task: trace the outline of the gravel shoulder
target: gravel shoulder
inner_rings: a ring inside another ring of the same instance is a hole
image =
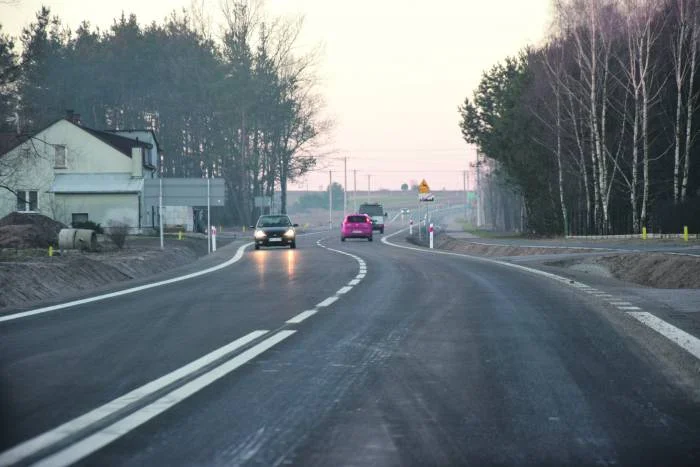
[[[190,264],[208,253],[205,238],[167,239],[165,249],[160,251],[158,238],[134,237],[128,239],[125,247],[120,251],[107,242],[100,242],[101,251],[92,253],[73,250],[49,257],[46,249],[8,249],[0,250],[0,310],[15,307],[24,307],[47,300],[55,300],[98,289],[131,280],[146,278]],[[219,245],[223,246],[232,239],[219,239]]]

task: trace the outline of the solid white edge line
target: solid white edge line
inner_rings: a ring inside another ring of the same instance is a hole
[[[311,309],[302,312],[293,317],[286,321],[287,324],[297,324],[303,322],[303,321],[317,313],[319,311],[316,309]]]
[[[636,319],[647,326],[675,343],[700,360],[700,339],[676,327],[648,312],[627,312],[628,315]]]
[[[700,340],[697,338],[685,332],[647,312],[634,312],[630,311],[625,313],[634,317],[644,324],[667,337],[700,360]],[[406,249],[421,252],[466,258],[478,262],[496,264],[552,279],[556,281],[570,286],[574,285],[570,279],[543,271],[512,263],[492,259],[457,253],[398,245],[387,240],[391,238],[407,230],[408,229],[401,229],[381,239],[382,243],[397,248]],[[671,337],[666,333],[658,329],[664,329],[672,336],[682,336],[687,344],[681,343],[677,338]],[[650,323],[654,323],[653,327]]]
[[[316,308],[328,307],[329,306],[338,300],[338,296],[331,296],[316,305]]]
[[[73,435],[95,423],[179,380],[210,364],[229,353],[251,342],[269,332],[265,330],[257,330],[231,342],[169,373],[123,395],[87,413],[20,444],[0,454],[0,466],[7,466],[15,463]]]
[[[38,466],[65,466],[75,463],[116,440],[206,387],[232,372],[295,333],[294,329],[281,331],[206,373],[163,396],[157,400],[109,426],[34,464]]]
[[[40,314],[103,300],[130,294],[153,288],[171,284],[194,278],[220,270],[233,264],[240,260],[243,256],[245,249],[254,243],[250,242],[239,247],[234,256],[230,259],[216,266],[192,273],[161,281],[105,294],[87,298],[72,301],[60,304],[12,314],[3,316],[0,316],[0,322],[9,321]]]

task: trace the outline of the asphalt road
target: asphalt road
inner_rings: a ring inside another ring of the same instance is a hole
[[[0,323],[0,466],[3,462],[93,465],[597,465],[700,465],[700,377],[698,360],[652,331],[580,291],[545,278],[491,263],[397,248],[377,241],[339,241],[337,234],[300,237],[297,249],[246,250],[239,262],[209,274],[152,289]],[[218,349],[222,350],[196,369],[161,384],[147,385]],[[242,243],[236,241],[216,254],[232,257]],[[99,407],[99,415],[78,418]]]

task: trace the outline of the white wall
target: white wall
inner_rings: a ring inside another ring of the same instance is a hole
[[[46,130],[41,138],[56,144],[64,144],[67,148],[67,169],[56,169],[56,174],[65,173],[131,173],[131,158],[75,125],[62,120]]]
[[[190,232],[194,230],[193,212],[193,208],[188,206],[163,206],[163,219],[165,228],[172,226],[184,226],[186,231]]]
[[[34,139],[26,142],[3,156],[3,164],[5,171],[0,177],[0,182],[14,190],[38,190],[38,212],[53,218],[53,195],[48,192],[53,181],[54,152],[53,147]],[[6,189],[0,188],[0,218],[16,210],[17,204],[17,197]],[[28,154],[24,152],[23,148],[30,149]],[[36,135],[41,139],[46,140],[42,136]],[[11,172],[6,168],[11,166]]]
[[[137,194],[56,194],[56,203],[61,216],[57,219],[68,225],[72,222],[72,213],[87,213],[89,220],[100,224],[104,227],[108,227],[110,221],[126,222],[131,228],[138,228],[139,198]]]

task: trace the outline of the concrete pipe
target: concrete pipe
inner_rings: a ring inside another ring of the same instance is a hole
[[[58,239],[59,249],[64,250],[75,249],[75,237],[77,229],[67,228],[59,231]]]
[[[95,231],[90,229],[76,229],[74,244],[76,249],[91,251],[95,251],[97,247],[97,236]]]
[[[78,249],[82,250],[93,251],[97,249],[97,237],[96,232],[90,229],[72,229],[60,229],[58,238],[59,248],[62,250]]]

